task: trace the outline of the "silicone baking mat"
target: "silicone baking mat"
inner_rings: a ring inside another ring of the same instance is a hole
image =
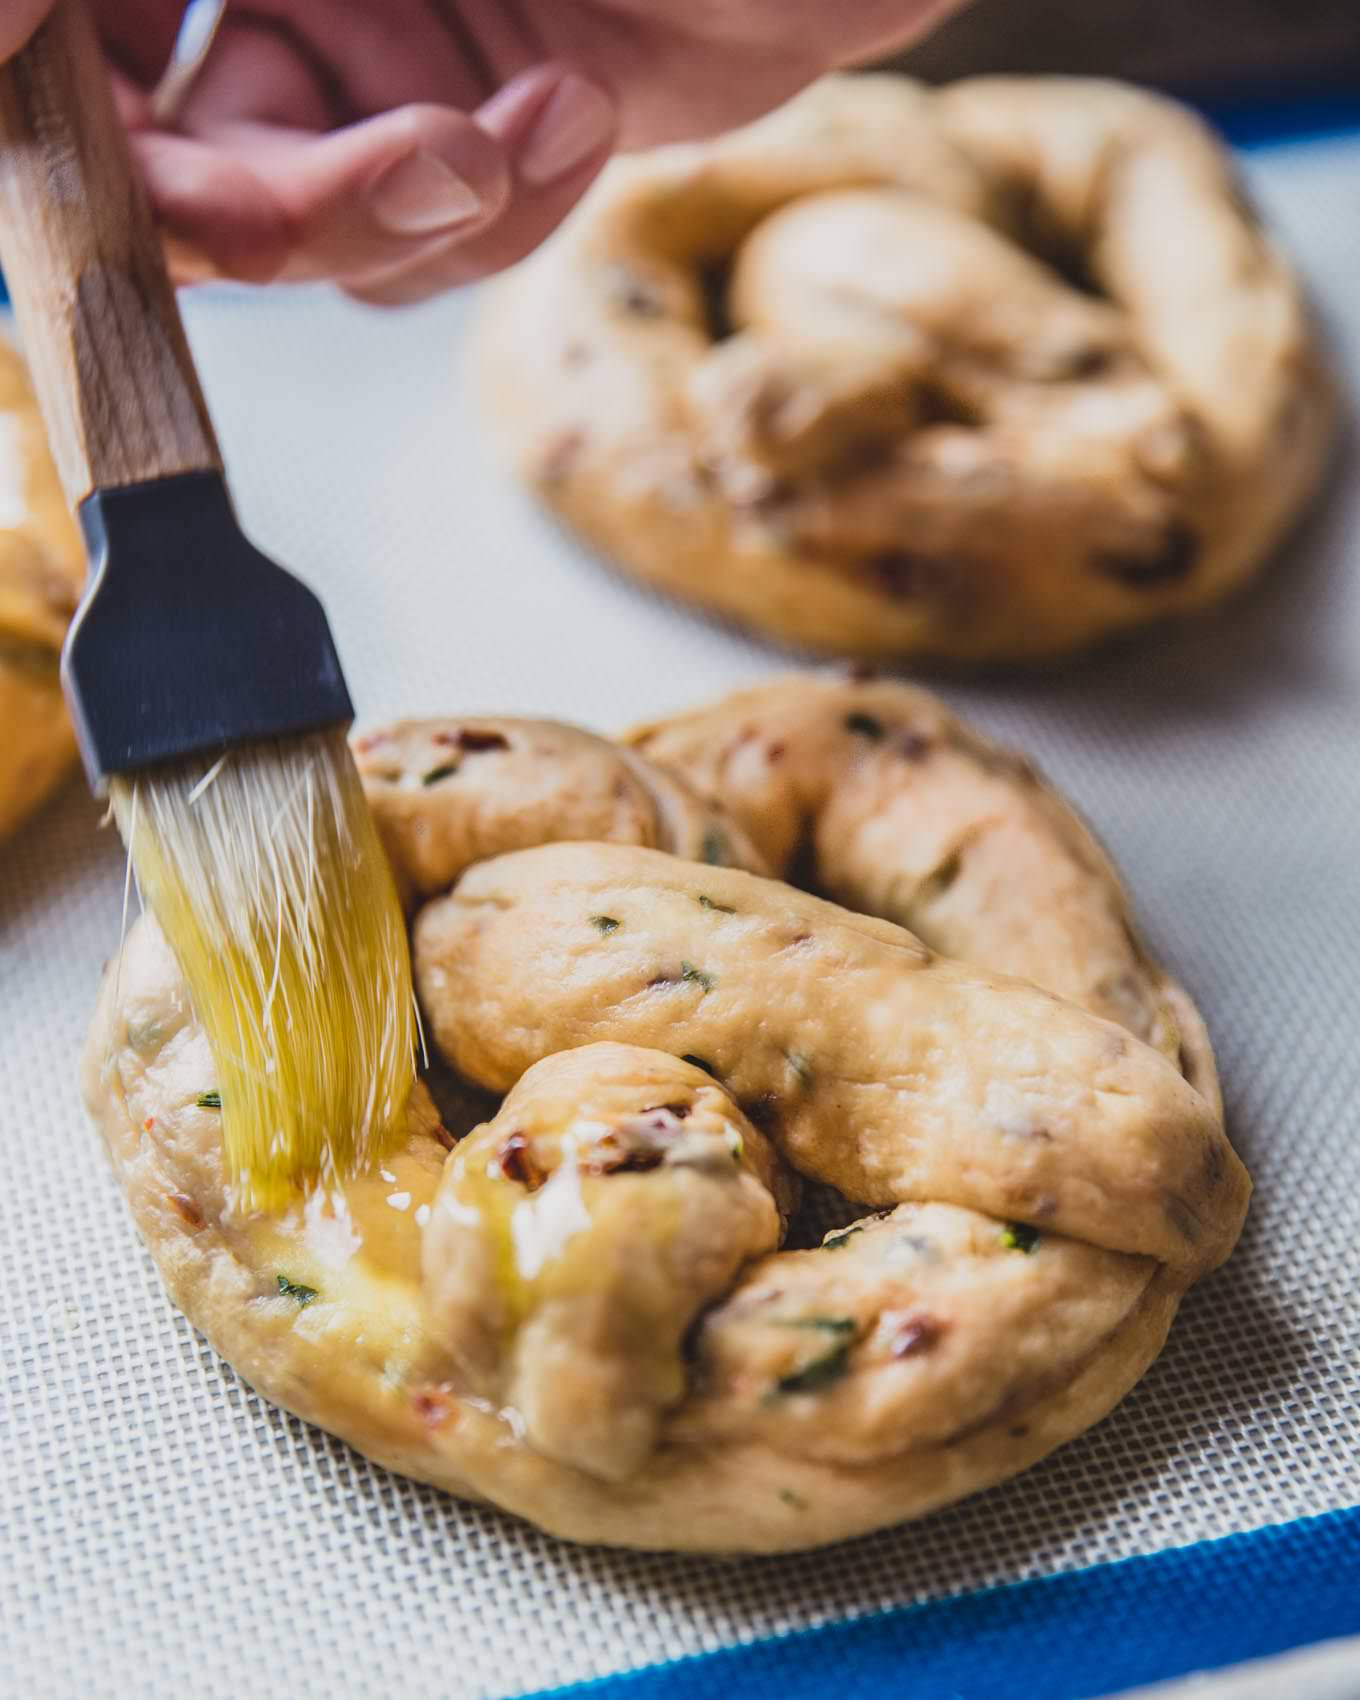
[[[1189,1297],[1164,1356],[1115,1416],[1023,1478],[927,1521],[822,1554],[726,1564],[575,1548],[394,1477],[255,1397],[167,1303],[76,1099],[73,1065],[102,963],[117,944],[123,858],[77,781],[0,855],[0,1129],[7,1181],[0,1202],[0,1692],[30,1700],[110,1695],[311,1700],[338,1696],[503,1697],[617,1675],[620,1694],[811,1693],[860,1679],[893,1694],[1067,1700],[1360,1628],[1360,1276],[1360,490],[1348,445],[1325,503],[1260,587],[1221,616],[1044,679],[942,687],[951,701],[997,735],[1027,745],[1117,851],[1154,944],[1200,998],[1218,1044],[1233,1134],[1258,1183],[1245,1240],[1229,1266]],[[309,577],[329,603],[363,720],[401,712],[502,710],[556,714],[608,729],[777,672],[781,657],[624,584],[578,551],[508,486],[463,388],[466,297],[388,318],[313,293],[212,291],[188,299],[188,318],[246,522],[265,546]],[[1255,149],[1244,163],[1264,208],[1302,256],[1345,369],[1360,375],[1360,299],[1354,287],[1360,208],[1360,138]]]

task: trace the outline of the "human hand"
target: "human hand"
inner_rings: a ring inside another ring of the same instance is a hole
[[[133,149],[181,281],[215,275],[249,280],[330,278],[359,299],[394,304],[416,300],[507,266],[538,244],[569,211],[614,148],[710,134],[758,116],[828,69],[901,45],[960,0],[864,0],[849,9],[825,0],[443,0],[231,0],[204,64],[172,120],[157,121],[151,97],[180,29],[183,0],[92,0]],[[51,8],[52,0],[5,0],[0,15],[0,61],[17,49]]]

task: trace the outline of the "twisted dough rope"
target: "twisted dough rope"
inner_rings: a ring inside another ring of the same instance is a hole
[[[33,394],[20,358],[7,343],[0,339],[0,839],[9,834],[47,797],[74,763],[76,747],[58,680],[60,649],[84,579],[85,559],[79,536],[65,504]]]
[[[781,638],[822,650],[985,659],[1048,657],[1224,597],[1264,560],[1317,485],[1332,429],[1334,402],[1294,276],[1241,197],[1224,150],[1187,110],[1120,84],[1060,79],[972,79],[938,91],[882,76],[829,79],[737,135],[615,163],[562,234],[493,290],[482,333],[484,392],[524,477],[590,542],[638,576]]]
[[[1136,944],[1113,873],[1072,815],[1025,766],[965,731],[933,698],[899,684],[778,683],[639,732],[631,749],[550,723],[482,719],[408,723],[359,741],[358,755],[378,823],[413,907],[417,979],[435,1045],[465,1078],[507,1097],[452,1153],[424,1087],[412,1107],[410,1139],[382,1168],[277,1220],[234,1214],[224,1185],[207,1047],[162,939],[143,921],[105,986],[85,1057],[85,1093],[174,1299],[255,1387],[395,1469],[516,1512],[560,1535],[632,1546],[731,1551],[801,1549],[920,1514],[1023,1468],[1106,1413],[1156,1356],[1184,1288],[1228,1254],[1240,1228],[1249,1184],[1222,1131],[1210,1052],[1194,1010]],[[776,1250],[795,1195],[785,1163],[878,1211],[807,1250]],[[903,929],[743,869],[785,866],[801,845],[800,867],[824,887],[912,915],[929,932],[971,943],[970,965],[941,958]],[[1020,964],[1121,1024],[994,970]]]

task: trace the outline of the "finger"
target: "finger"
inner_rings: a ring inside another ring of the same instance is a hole
[[[8,58],[23,46],[51,8],[52,0],[5,0],[0,10],[0,63]]]
[[[322,69],[341,107],[334,122],[351,122],[405,104],[441,104],[471,111],[483,97],[479,67],[467,50],[474,45],[449,31],[428,0],[383,0],[382,5],[355,4],[353,0],[250,0],[249,17],[256,30],[271,30],[288,42],[295,55]]]
[[[348,115],[342,99],[322,63],[283,30],[248,16],[227,15],[177,114],[175,127],[187,134],[208,135],[227,122],[262,122],[322,133],[344,122]]]
[[[133,131],[151,128],[154,123],[149,92],[138,83],[115,67],[110,66],[109,78],[118,115],[127,129]]]
[[[505,4],[505,0],[428,0],[453,40],[459,43],[461,53],[479,67],[484,93],[488,98],[519,73],[553,59],[536,14],[524,6]]]
[[[250,282],[268,282],[278,276],[296,243],[286,214],[265,182],[239,158],[195,139],[148,131],[131,135],[131,148],[159,223],[168,236],[167,253],[177,282],[195,282],[214,275]]]
[[[496,221],[510,196],[511,172],[504,148],[469,117],[442,107],[410,106],[319,137],[261,124],[222,126],[205,139],[230,152],[267,186],[292,231],[291,251],[281,275],[292,280],[345,277],[408,263],[444,241],[470,235]]]
[[[612,99],[596,85],[565,67],[548,65],[516,77],[477,113],[477,122],[502,145],[514,171],[513,193],[500,217],[479,232],[464,234],[396,267],[382,267],[341,280],[350,294],[372,304],[403,305],[474,280],[511,265],[538,245],[564,218],[609,156],[618,118]]]
[[[180,276],[216,273],[246,281],[333,278],[403,265],[460,231],[473,231],[496,219],[509,196],[510,167],[497,142],[468,118],[441,108],[407,108],[328,135],[314,136],[262,125],[223,125],[208,136],[184,137],[152,131],[134,136],[133,147],[156,213],[172,239]],[[193,254],[208,262],[195,270]]]

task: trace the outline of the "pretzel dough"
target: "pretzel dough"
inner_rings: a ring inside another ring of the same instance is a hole
[[[0,839],[15,829],[57,785],[73,763],[76,746],[63,701],[58,674],[60,648],[84,580],[85,560],[79,536],[67,510],[32,393],[19,356],[0,340]]]
[[[1311,495],[1324,464],[1335,407],[1296,279],[1243,200],[1225,152],[1197,118],[1163,98],[1112,83],[1057,79],[975,79],[934,91],[893,76],[830,78],[736,135],[616,162],[561,234],[492,289],[482,330],[485,397],[521,473],[548,505],[627,571],[784,640],[826,651],[986,660],[1047,658],[1218,601],[1257,570]]]
[[[86,1098],[175,1301],[258,1390],[399,1471],[518,1513],[566,1537],[653,1548],[770,1552],[818,1545],[918,1515],[1020,1470],[1106,1414],[1157,1354],[1183,1290],[1231,1251],[1250,1185],[1223,1132],[1210,1048],[1193,1006],[1140,949],[1113,871],[1074,816],[1025,765],[965,731],[933,698],[905,686],[793,680],[743,694],[612,743],[563,726],[501,718],[405,723],[356,745],[372,807],[412,909],[416,975],[429,1035],[445,1066],[505,1101],[455,1144],[424,1085],[415,1092],[406,1142],[377,1170],[271,1218],[234,1209],[224,1178],[209,1049],[163,939],[144,919],[106,980],[83,1062]],[[779,1251],[801,1174],[840,1191],[862,1214],[815,1246]],[[959,962],[872,911],[904,918],[969,959]],[[769,876],[795,869],[850,908]]]

